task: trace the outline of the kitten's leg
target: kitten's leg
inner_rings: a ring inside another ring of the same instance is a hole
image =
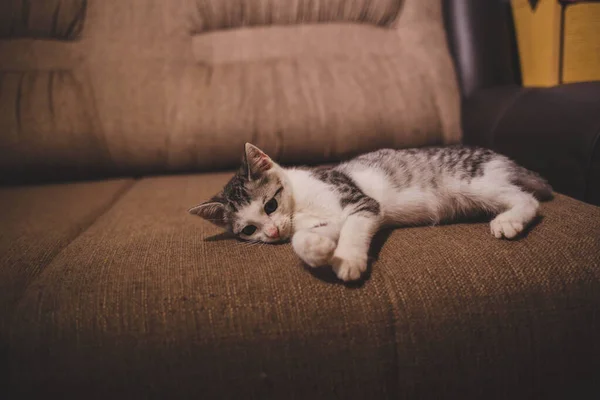
[[[381,225],[381,218],[377,215],[368,213],[350,215],[346,220],[341,229],[338,245],[333,255],[332,262],[332,267],[338,278],[344,281],[356,280],[360,278],[361,274],[366,271],[368,258],[368,251],[373,237]]]
[[[503,238],[511,239],[515,237],[535,218],[540,203],[531,194],[523,192],[519,188],[515,187],[509,190],[504,191],[495,199],[508,209],[496,216],[490,223],[491,233],[497,238]]]
[[[339,237],[339,227],[332,223],[327,224],[296,232],[292,238],[292,245],[297,255],[307,264],[312,267],[317,267],[329,265]]]

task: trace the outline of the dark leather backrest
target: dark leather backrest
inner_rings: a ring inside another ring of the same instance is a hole
[[[444,19],[450,50],[454,59],[463,96],[468,97],[477,90],[502,85],[520,83],[520,76],[512,16],[509,2],[505,0],[443,0]]]

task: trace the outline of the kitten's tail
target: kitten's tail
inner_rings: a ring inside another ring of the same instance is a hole
[[[537,200],[542,201],[552,200],[553,196],[553,191],[551,185],[543,178],[538,174],[534,172],[517,165],[513,177],[513,183],[534,196]]]

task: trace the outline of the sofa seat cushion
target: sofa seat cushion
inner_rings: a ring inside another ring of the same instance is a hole
[[[89,227],[97,217],[110,207],[113,201],[132,184],[132,180],[126,180],[46,185],[42,186],[0,187],[0,348],[5,346],[7,338],[8,326],[13,310],[28,284],[45,271],[48,264],[80,233]]]
[[[493,239],[485,222],[399,229],[378,234],[373,247],[374,264],[367,280],[361,285],[346,286],[333,281],[327,273],[312,273],[302,266],[289,245],[248,245],[231,238],[212,225],[187,214],[186,209],[215,193],[230,177],[228,173],[142,179],[59,254],[29,286],[21,298],[11,329],[10,346],[11,390],[24,397],[50,392],[70,398],[332,398],[520,398],[557,393],[577,382],[580,388],[594,379],[586,375],[600,361],[600,317],[600,209],[561,195],[543,205],[541,220],[520,240],[508,241]]]

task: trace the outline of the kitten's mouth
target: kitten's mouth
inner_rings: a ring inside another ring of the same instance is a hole
[[[277,242],[284,242],[289,240],[291,235],[291,227],[287,224],[283,224],[283,225],[279,227],[279,237],[274,241]]]
[[[281,235],[276,238],[267,238],[267,239],[263,241],[263,243],[270,244],[279,244],[287,242],[289,239],[289,235],[285,234],[279,234]]]

